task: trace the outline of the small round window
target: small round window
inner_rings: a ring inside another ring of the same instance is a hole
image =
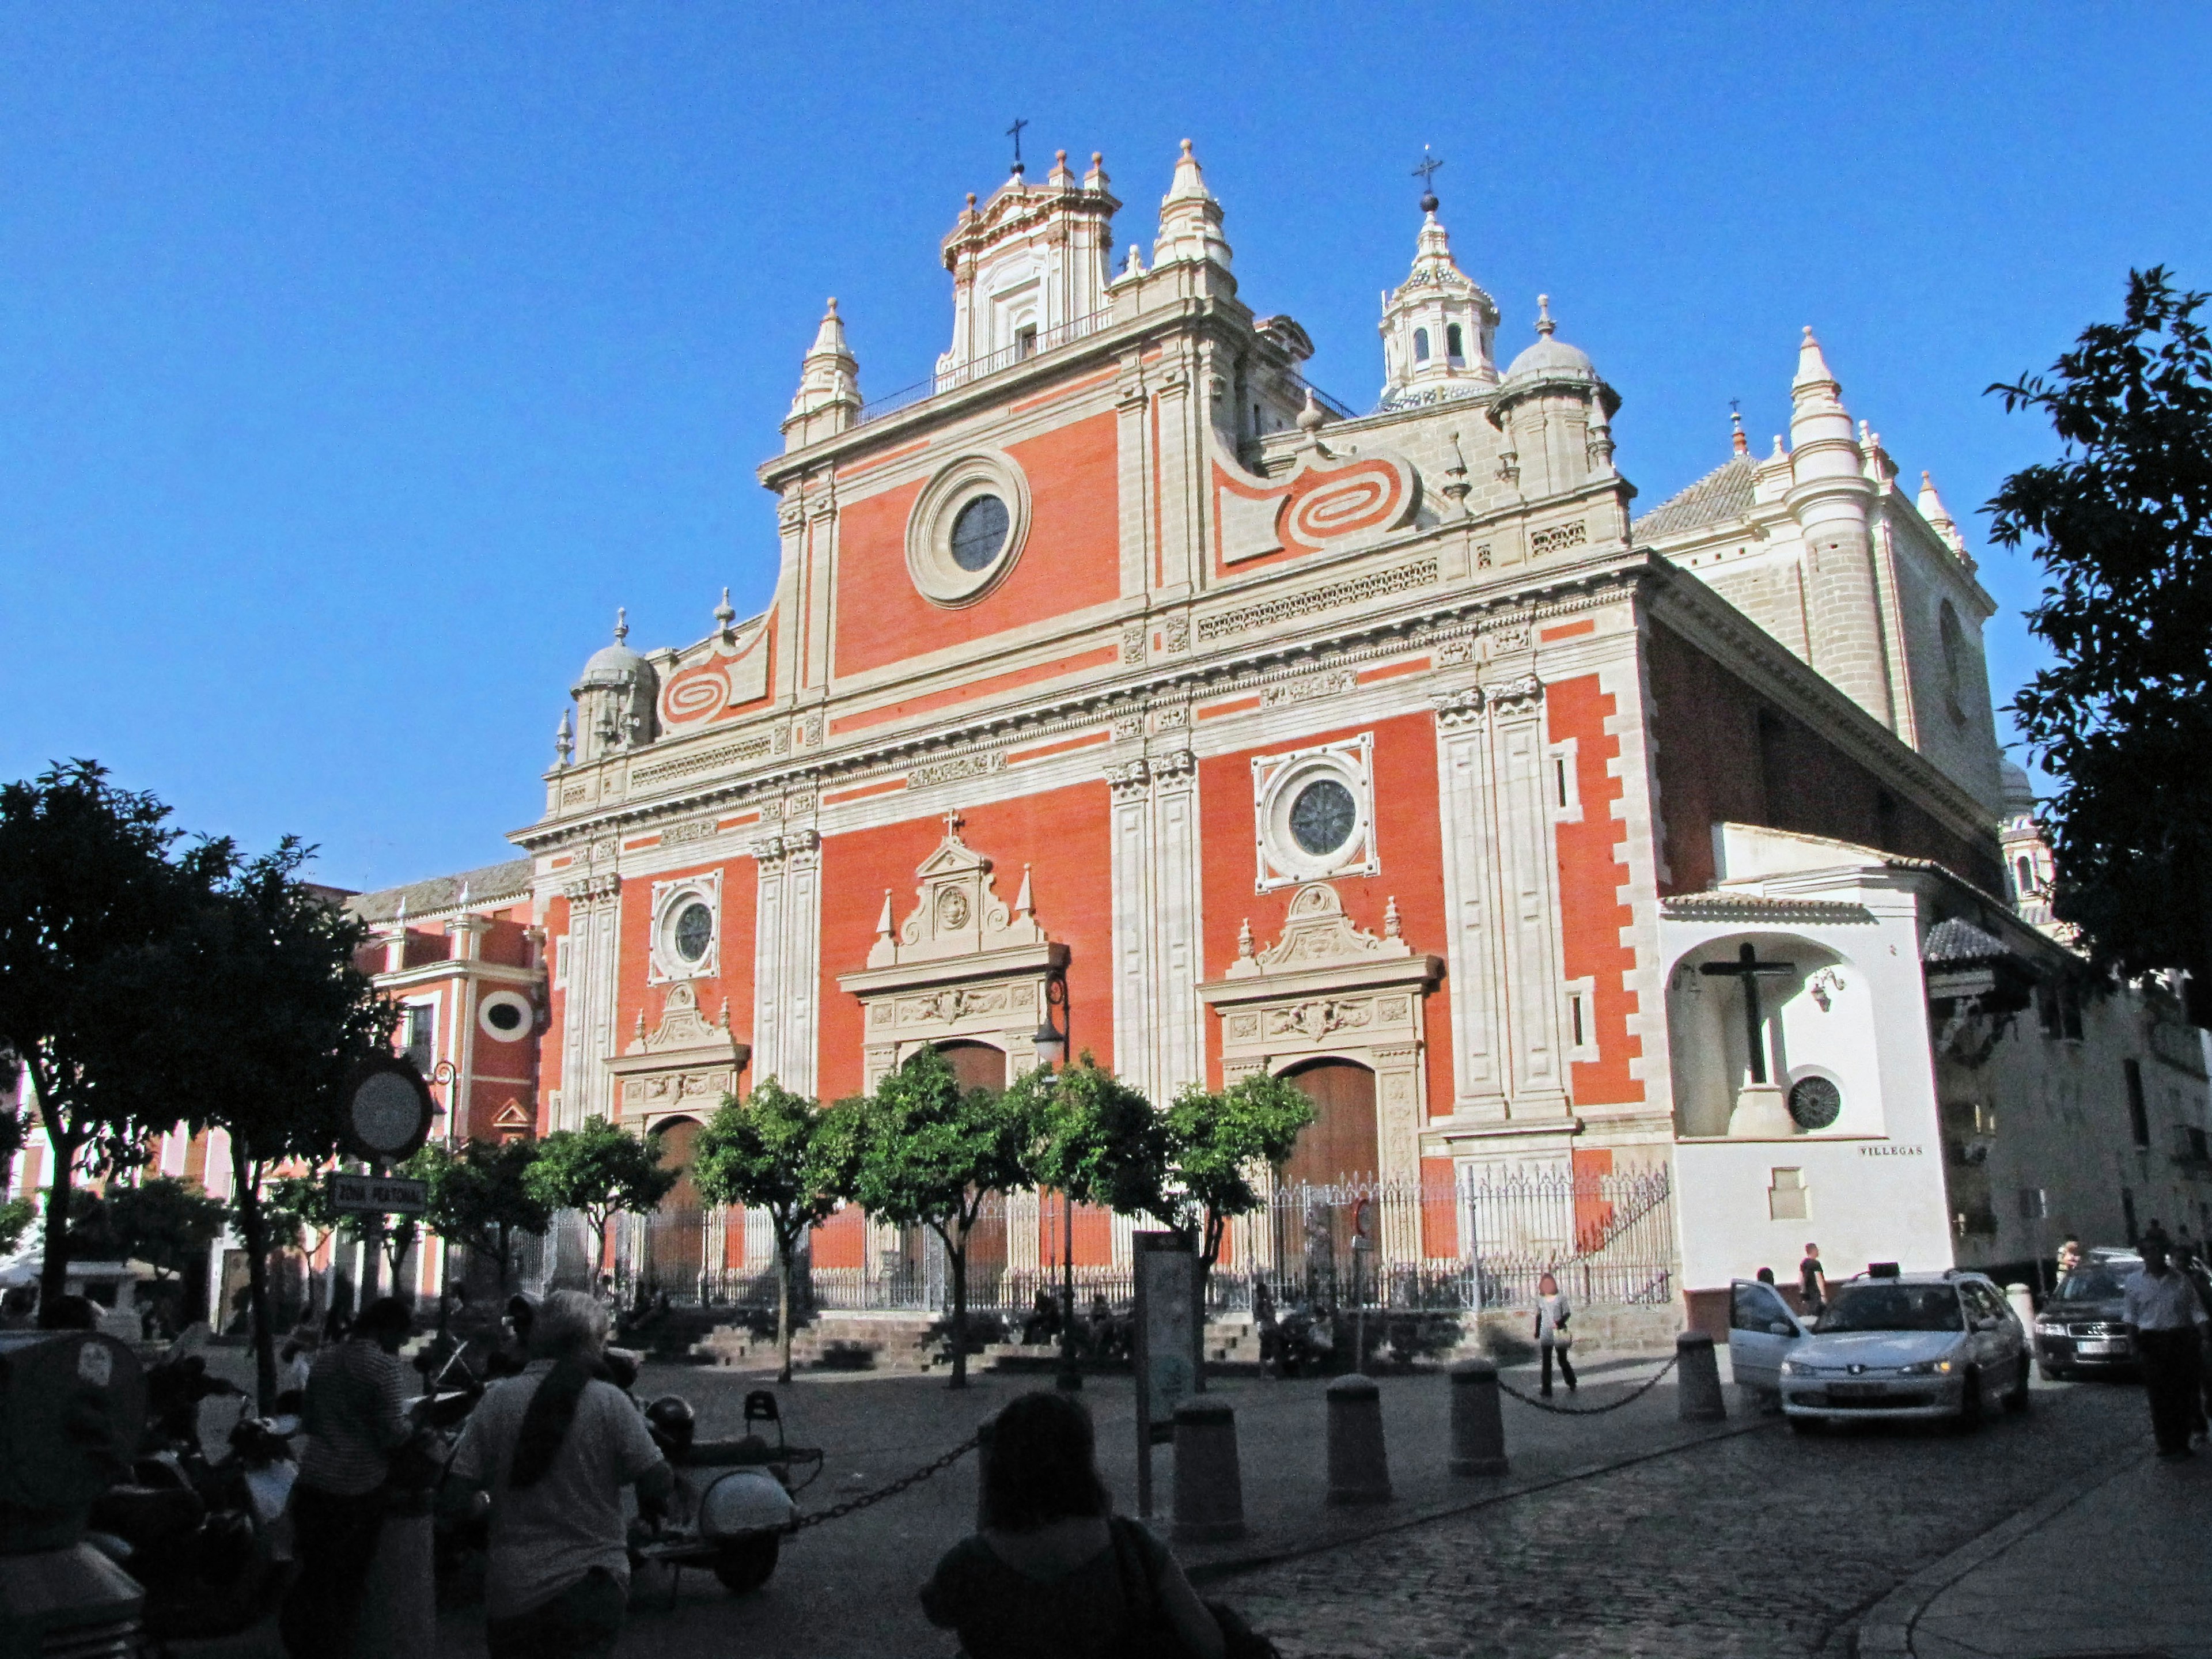
[[[1291,836],[1300,850],[1311,856],[1322,857],[1340,850],[1352,836],[1357,824],[1357,806],[1350,790],[1335,779],[1323,778],[1307,784],[1298,792],[1291,806],[1288,821]]]
[[[973,574],[987,570],[1006,546],[1011,521],[1006,503],[996,495],[981,495],[963,506],[956,517],[951,537],[950,549],[953,562],[961,569]]]
[[[695,901],[684,906],[677,916],[673,931],[673,945],[678,956],[687,963],[696,963],[705,957],[713,938],[714,922],[712,913],[706,904]]]
[[[522,1010],[512,1003],[498,1002],[487,1006],[484,1015],[485,1021],[498,1031],[511,1033],[518,1030],[523,1023],[524,1016]]]
[[[1839,1088],[1832,1081],[1825,1077],[1809,1076],[1797,1080],[1790,1090],[1787,1103],[1790,1117],[1802,1130],[1815,1131],[1828,1128],[1835,1123],[1840,1114],[1842,1103]]]

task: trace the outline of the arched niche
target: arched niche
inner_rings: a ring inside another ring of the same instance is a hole
[[[1860,1136],[1881,1133],[1877,1034],[1868,977],[1847,955],[1802,936],[1779,932],[1747,931],[1704,941],[1682,953],[1669,968],[1666,994],[1676,1133],[1685,1138],[1768,1138],[1808,1135]],[[1789,964],[1787,973],[1761,974],[1757,986],[1769,1082],[1779,1109],[1755,1115],[1742,977],[1705,973],[1706,966],[1737,967],[1747,944],[1759,964]],[[1820,1122],[1821,1083],[1833,1090],[1834,1117]]]

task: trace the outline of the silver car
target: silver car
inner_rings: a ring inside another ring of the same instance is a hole
[[[1776,1391],[1793,1429],[1808,1431],[1825,1421],[1948,1419],[1969,1427],[1998,1403],[2014,1412],[2027,1410],[2032,1358],[2027,1334],[1995,1284],[1981,1274],[1955,1271],[1945,1273],[1856,1278],[1835,1287],[1827,1309],[1808,1327],[1769,1285],[1740,1280],[1732,1288],[1730,1363],[1739,1384]]]

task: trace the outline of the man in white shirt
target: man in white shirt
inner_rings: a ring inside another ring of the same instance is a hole
[[[2153,1233],[2141,1242],[2143,1268],[2126,1282],[2124,1319],[2133,1328],[2160,1456],[2179,1460],[2191,1457],[2191,1402],[2197,1390],[2203,1329],[2207,1322],[2205,1310],[2188,1275],[2169,1265],[2164,1235]]]
[[[672,1491],[673,1476],[631,1400],[596,1374],[609,1328],[606,1310],[589,1295],[563,1291],[548,1297],[532,1324],[530,1363],[520,1375],[493,1385],[471,1416],[449,1468],[449,1480],[490,1493],[489,1547],[485,1595],[489,1659],[611,1659],[623,1626],[629,1577],[623,1486],[635,1485],[641,1502],[656,1502]]]

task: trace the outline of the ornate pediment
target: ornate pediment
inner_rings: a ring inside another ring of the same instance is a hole
[[[1237,959],[1226,969],[1229,979],[1308,970],[1342,965],[1360,965],[1409,958],[1413,953],[1404,939],[1395,898],[1387,902],[1382,937],[1358,928],[1342,908],[1340,899],[1333,886],[1317,882],[1301,888],[1292,898],[1279,939],[1263,951],[1256,951],[1249,921],[1240,929]]]
[[[876,940],[866,963],[870,970],[918,965],[1009,950],[1031,949],[1047,945],[1047,936],[1032,913],[1030,872],[1025,866],[1018,892],[1011,908],[996,892],[993,861],[969,847],[961,837],[962,820],[957,813],[947,816],[945,837],[917,869],[916,905],[902,924],[894,925],[894,892],[885,889]]]
[[[642,1009],[638,1013],[634,1036],[623,1054],[605,1063],[614,1077],[623,1118],[632,1120],[710,1109],[722,1095],[737,1093],[741,1073],[750,1055],[750,1045],[736,1040],[729,1027],[726,1002],[717,1022],[710,1022],[698,1006],[695,981],[678,981],[670,986],[658,1025],[648,1033]]]

